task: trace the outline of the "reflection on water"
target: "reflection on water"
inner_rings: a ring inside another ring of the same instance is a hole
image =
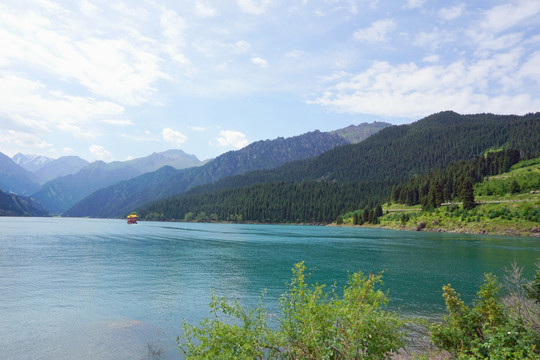
[[[293,264],[302,260],[314,270],[312,279],[320,283],[337,283],[340,288],[345,284],[348,272],[384,272],[385,287],[390,289],[391,307],[408,314],[433,317],[443,311],[441,286],[450,282],[469,302],[486,272],[500,273],[515,260],[525,266],[525,275],[531,276],[540,253],[540,242],[536,239],[491,237],[467,235],[399,232],[385,230],[299,226],[159,223],[145,222],[130,226],[119,220],[38,218],[0,218],[0,348],[5,359],[144,359],[156,354],[165,359],[180,359],[174,340],[181,334],[181,319],[194,323],[207,314],[211,290],[220,296],[237,299],[247,306],[257,303],[262,290],[266,289],[265,301],[271,313],[278,312],[277,301],[290,277]]]

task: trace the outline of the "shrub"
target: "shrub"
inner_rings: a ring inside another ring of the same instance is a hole
[[[443,286],[443,293],[448,313],[443,319],[442,323],[430,325],[430,340],[437,346],[450,352],[459,359],[538,359],[537,347],[538,343],[538,335],[531,328],[526,327],[521,317],[512,315],[505,307],[500,295],[501,288],[495,276],[487,273],[484,284],[479,289],[473,308],[465,305],[453,288],[449,285]]]
[[[303,262],[295,265],[292,278],[287,291],[280,298],[281,315],[278,329],[271,329],[267,323],[267,313],[261,304],[254,310],[246,310],[236,302],[234,303],[213,296],[210,305],[212,316],[201,321],[197,327],[184,323],[183,344],[178,337],[179,346],[187,359],[209,359],[214,358],[247,359],[384,359],[406,346],[406,333],[404,328],[408,321],[395,314],[381,309],[388,301],[386,294],[376,287],[382,284],[381,275],[372,275],[366,276],[360,272],[350,275],[341,298],[335,293],[335,287],[329,292],[325,292],[325,285],[311,285],[306,282],[305,266]],[[220,313],[230,317],[232,321],[226,322],[219,318]]]

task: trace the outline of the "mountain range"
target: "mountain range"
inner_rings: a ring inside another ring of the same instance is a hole
[[[200,167],[177,171],[169,169],[161,169],[156,173],[150,173],[100,189],[78,203],[64,213],[65,216],[116,217],[121,216],[146,202],[182,193],[196,186],[213,182],[223,178],[256,170],[273,168],[291,161],[313,157],[341,145],[351,144],[347,137],[360,141],[384,128],[391,125],[387,123],[375,122],[370,124],[365,123],[349,127],[340,133],[315,131],[286,139],[281,137],[273,140],[257,141],[240,150],[227,152]]]
[[[137,208],[142,217],[160,219],[183,219],[188,212],[212,214],[212,218],[224,220],[241,218],[251,221],[325,222],[335,219],[336,214],[366,205],[372,206],[388,198],[392,187],[429,170],[444,167],[452,162],[469,159],[490,150],[504,148],[519,150],[522,159],[540,154],[540,113],[521,116],[484,114],[460,115],[450,110],[426,117],[411,124],[396,126],[384,123],[361,124],[329,132],[315,131],[286,139],[280,138],[255,142],[240,150],[228,152],[204,163],[180,150],[150,155],[144,158],[112,163],[96,162],[86,165],[77,172],[52,179],[32,193],[20,186],[24,184],[35,187],[39,179],[36,174],[54,162],[36,158],[35,173],[25,170],[7,157],[0,156],[0,186],[3,191],[14,192],[14,181],[19,175],[27,182],[18,182],[20,194],[30,194],[52,213],[61,213],[65,216],[121,217]],[[175,158],[186,167],[180,170]],[[21,157],[19,161],[29,167],[32,161],[23,162]]]
[[[241,218],[245,221],[298,222],[333,222],[338,215],[368,206],[372,207],[389,199],[392,187],[412,177],[432,169],[442,168],[455,161],[470,159],[487,151],[504,148],[518,150],[522,159],[540,155],[540,113],[517,116],[502,116],[489,114],[463,115],[448,111],[432,115],[411,124],[385,128],[360,143],[336,147],[318,156],[288,163],[272,169],[257,171],[223,179],[217,182],[196,188],[182,195],[154,202],[137,210],[142,218],[159,219],[184,219],[188,213],[210,215],[213,219],[226,220]]]
[[[202,162],[195,156],[187,154],[181,150],[170,150],[160,153],[154,153],[146,157],[121,162],[119,161],[108,163],[101,161],[96,161],[87,165],[75,173],[59,177],[44,184],[41,189],[31,196],[37,200],[50,212],[56,214],[60,214],[88,195],[97,190],[116,183],[120,181],[129,179],[157,169],[164,166],[172,166],[179,169],[201,165]]]
[[[56,159],[38,155],[18,154],[11,159],[0,153],[0,189],[13,196],[17,195],[31,196],[41,204],[51,213],[60,214],[92,192],[117,183],[123,180],[134,180],[128,187],[132,189],[146,186],[148,182],[152,184],[159,184],[169,177],[179,176],[185,185],[178,190],[172,185],[157,191],[158,195],[181,193],[187,188],[228,176],[253,170],[270,168],[295,159],[309,157],[337,146],[360,140],[391,124],[376,122],[350,126],[339,135],[328,133],[313,132],[312,139],[308,140],[309,136],[300,136],[289,139],[281,138],[256,142],[241,150],[229,152],[219,157],[219,161],[213,160],[202,162],[193,155],[187,154],[180,150],[171,150],[128,161],[107,163],[99,161],[92,163],[75,156],[66,156]],[[202,171],[184,170],[189,176],[183,177],[184,169],[206,166]],[[351,140],[345,140],[345,136],[349,136]]]

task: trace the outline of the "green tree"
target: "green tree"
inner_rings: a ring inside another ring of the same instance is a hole
[[[369,206],[367,206],[363,209],[362,218],[364,223],[369,222],[370,218],[370,210]]]
[[[380,204],[376,204],[378,205],[375,208],[375,215],[376,217],[380,217],[383,216],[383,210],[381,205]]]
[[[518,193],[522,190],[521,189],[518,183],[514,178],[510,185],[510,192],[514,194],[514,193]]]
[[[328,293],[323,285],[306,283],[310,275],[305,273],[305,266],[303,262],[295,265],[292,278],[287,291],[280,298],[281,315],[278,329],[271,329],[267,323],[267,313],[261,305],[252,310],[246,310],[236,302],[231,303],[224,299],[219,299],[213,296],[210,305],[212,316],[201,321],[197,327],[184,323],[183,341],[178,338],[179,346],[187,359],[209,359],[216,358],[239,359],[385,359],[407,345],[405,328],[408,321],[395,314],[381,309],[388,301],[386,294],[377,288],[381,283],[381,275],[372,275],[366,276],[360,272],[351,275],[341,297],[337,295],[334,286]],[[220,313],[236,320],[231,323],[219,320]]]
[[[191,212],[187,212],[184,217],[184,221],[189,222],[193,221],[195,217],[195,215]]]
[[[462,179],[459,190],[459,199],[462,201],[464,209],[469,210],[474,208],[476,204],[475,203],[473,188],[472,182],[470,177],[467,176]]]

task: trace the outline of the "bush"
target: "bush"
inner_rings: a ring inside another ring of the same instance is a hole
[[[487,274],[484,282],[477,294],[477,298],[472,308],[464,304],[454,289],[449,284],[443,287],[443,293],[448,313],[440,324],[434,324],[430,326],[430,333],[431,341],[440,348],[448,351],[459,359],[538,359],[538,334],[525,324],[522,318],[511,313],[505,307],[500,295],[501,288],[495,276]]]
[[[241,305],[213,296],[210,305],[213,316],[201,321],[198,327],[184,323],[183,344],[178,338],[179,346],[187,359],[210,359],[214,358],[245,359],[384,359],[406,346],[406,333],[404,328],[409,322],[394,313],[385,311],[381,308],[388,302],[386,294],[376,287],[382,284],[381,275],[372,275],[366,276],[360,272],[350,275],[341,298],[336,294],[334,286],[330,292],[325,292],[325,285],[309,285],[306,281],[304,262],[295,265],[289,289],[280,299],[281,315],[278,329],[271,329],[267,323],[267,313],[261,304],[254,310],[245,310]],[[223,314],[231,318],[230,322],[221,321],[218,314]]]

